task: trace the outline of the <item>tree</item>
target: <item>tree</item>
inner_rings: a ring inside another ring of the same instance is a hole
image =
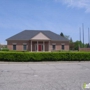
[[[64,35],[61,31],[60,36],[64,37]]]
[[[69,42],[70,40],[69,44],[70,50],[74,50],[74,43],[71,37],[70,39]]]
[[[87,43],[83,46],[86,48],[90,48],[90,47],[89,43]]]
[[[71,37],[70,40],[71,44],[73,41]]]
[[[84,48],[82,47],[86,45],[82,45],[84,44],[80,41],[77,41],[75,42],[74,43],[74,50],[79,50],[79,46],[80,48]]]

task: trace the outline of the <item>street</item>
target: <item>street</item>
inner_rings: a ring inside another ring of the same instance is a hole
[[[84,83],[89,84],[90,82],[90,62],[28,62],[24,63],[16,62],[0,62],[0,90],[87,90],[82,88]]]

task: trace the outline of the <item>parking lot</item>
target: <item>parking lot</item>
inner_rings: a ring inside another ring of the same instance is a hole
[[[86,90],[88,89],[83,89],[83,84],[85,83],[89,84],[90,82],[90,62],[29,62],[25,63],[5,62],[0,62],[0,90]]]

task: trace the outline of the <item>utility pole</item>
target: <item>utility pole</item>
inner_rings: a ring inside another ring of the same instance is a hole
[[[82,28],[83,40],[83,49],[84,47],[84,24],[82,22]]]
[[[90,48],[90,39],[89,32],[90,34],[89,29],[89,27],[88,30],[88,44]]]
[[[80,46],[79,46],[81,49],[81,28],[79,28],[79,32],[80,40]]]

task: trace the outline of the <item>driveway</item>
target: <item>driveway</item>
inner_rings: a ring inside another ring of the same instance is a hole
[[[84,83],[89,84],[90,82],[90,62],[32,62],[22,63],[18,63],[0,62],[0,90],[86,90],[88,89],[83,89],[83,85]]]

